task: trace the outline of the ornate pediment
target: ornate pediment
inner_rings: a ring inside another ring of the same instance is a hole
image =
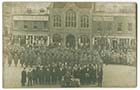
[[[53,8],[92,8],[92,3],[90,2],[54,2],[53,4]]]
[[[77,8],[76,4],[73,2],[67,2],[64,7],[65,8]]]

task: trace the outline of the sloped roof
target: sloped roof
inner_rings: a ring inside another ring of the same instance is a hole
[[[76,6],[80,8],[91,8],[92,7],[92,3],[90,2],[54,2],[53,4],[53,8],[64,8],[65,4],[68,3],[75,3]]]

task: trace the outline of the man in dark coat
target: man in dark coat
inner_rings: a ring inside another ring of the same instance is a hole
[[[101,67],[98,73],[98,86],[101,87],[102,87],[103,74],[103,68]]]
[[[21,80],[22,86],[25,86],[26,80],[26,72],[25,68],[24,68],[21,74]]]
[[[39,84],[43,84],[43,71],[41,66],[38,72],[39,78]]]
[[[45,66],[43,66],[42,71],[42,84],[45,84],[46,82],[46,78],[45,73],[46,75],[46,70]]]
[[[80,80],[81,84],[85,84],[85,72],[86,72],[85,68],[82,67],[81,71],[80,69]]]
[[[90,74],[89,70],[90,72],[89,67],[86,67],[85,78],[86,85],[87,84],[89,84],[90,80]]]
[[[35,67],[32,71],[32,75],[33,79],[32,77],[33,81],[33,85],[37,84],[37,71]]]
[[[71,76],[70,72],[67,71],[64,77],[65,86],[64,84],[65,87],[70,87],[71,85]]]
[[[36,68],[36,78],[37,82],[35,83],[39,84],[40,82],[40,67],[38,65]]]
[[[57,78],[58,76],[58,83],[60,83],[62,79],[63,73],[63,68],[61,67],[59,67],[57,71],[58,75]]]
[[[52,83],[55,84],[56,84],[56,78],[57,80],[56,73],[56,68],[54,66],[51,73],[52,79]]]
[[[96,81],[96,68],[94,64],[92,67],[92,76],[91,74],[93,83],[94,85]]]
[[[32,77],[33,79],[32,74],[32,69],[29,69],[28,74],[28,86],[32,86]]]
[[[46,69],[45,75],[46,77],[46,84],[50,84],[50,70],[48,66]]]

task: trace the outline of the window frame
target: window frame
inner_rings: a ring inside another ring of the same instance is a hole
[[[53,27],[61,27],[62,26],[61,21],[61,16],[59,15],[54,15],[53,18]]]
[[[65,27],[71,27],[75,28],[77,26],[76,22],[77,24],[76,20],[77,22],[76,18],[77,20],[76,12],[71,9],[70,9],[66,12],[65,21]]]
[[[88,28],[89,26],[89,16],[87,15],[82,15],[80,18],[80,27],[83,28]]]

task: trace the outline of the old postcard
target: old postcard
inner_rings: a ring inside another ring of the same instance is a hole
[[[81,87],[92,87],[90,88],[99,87],[137,87],[136,79],[136,63],[137,65],[136,55],[136,3],[132,2],[3,2],[3,88],[48,88]]]

